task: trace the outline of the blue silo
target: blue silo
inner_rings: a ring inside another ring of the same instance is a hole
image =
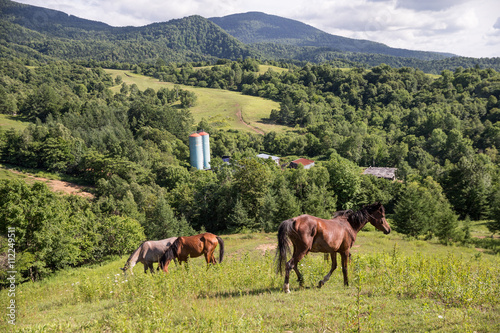
[[[202,137],[198,133],[194,133],[189,136],[190,158],[190,165],[200,170],[204,169],[203,168],[203,148]]]
[[[210,151],[209,134],[203,131],[198,133],[202,138],[203,152],[203,165],[205,169],[210,169]]]

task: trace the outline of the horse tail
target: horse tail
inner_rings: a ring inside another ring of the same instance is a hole
[[[284,221],[279,225],[277,237],[278,239],[278,246],[276,254],[277,260],[277,267],[276,272],[281,275],[284,267],[286,263],[287,255],[290,251],[289,235],[293,230],[294,219],[289,219]]]
[[[167,261],[170,261],[177,258],[177,253],[181,237],[178,237],[171,245],[162,256],[159,262],[159,266],[160,266],[162,270],[164,266]]]
[[[128,269],[130,265],[131,261],[135,260],[137,262],[138,257],[140,252],[141,251],[143,246],[146,241],[145,241],[141,243],[141,244],[129,257],[126,262],[123,268],[121,268],[125,273]]]
[[[219,250],[219,263],[222,263],[224,255],[224,241],[218,236],[216,236],[217,240],[218,240],[220,249]]]

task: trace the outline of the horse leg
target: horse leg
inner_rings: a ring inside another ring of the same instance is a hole
[[[302,252],[297,255],[295,251],[294,250],[294,254],[292,258],[286,263],[285,276],[285,280],[283,289],[285,293],[289,293],[290,292],[289,287],[289,278],[290,272],[292,269],[296,272],[300,286],[303,287],[304,281],[303,276],[299,271],[297,266],[300,261],[307,253],[307,251]]]
[[[349,251],[339,253],[341,254],[341,260],[342,270],[344,281],[344,286],[346,286],[347,287],[349,285],[348,280],[348,264],[350,256],[350,255]]]
[[[211,263],[212,264],[216,264],[217,262],[213,253],[213,251],[205,253],[205,260],[206,258],[207,265]]]
[[[318,286],[318,288],[321,288],[329,279],[334,271],[337,267],[337,257],[335,252],[334,252],[330,254],[330,256],[332,260],[332,264],[331,268],[329,272],[323,279],[319,281]],[[325,257],[326,259],[326,254]]]
[[[293,257],[286,263],[285,268],[285,276],[283,290],[286,293],[290,293],[289,284],[289,279],[290,271],[293,267],[294,263],[293,262]]]
[[[170,260],[166,260],[163,266],[163,272],[168,273],[168,266],[170,262]]]
[[[303,275],[299,272],[298,267],[298,265],[295,265],[294,268],[293,268],[297,276],[297,280],[299,283],[299,285],[301,288],[304,287],[304,280]]]
[[[148,264],[149,269],[152,275],[153,273],[154,275],[154,269],[153,264],[154,263],[150,262]]]

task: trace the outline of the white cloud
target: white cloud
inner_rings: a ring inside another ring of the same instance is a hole
[[[497,19],[494,25],[492,26],[496,29],[500,29],[500,17],[498,18]]]
[[[418,11],[440,11],[448,9],[454,6],[462,4],[469,0],[396,0],[396,6],[398,7],[410,9]]]

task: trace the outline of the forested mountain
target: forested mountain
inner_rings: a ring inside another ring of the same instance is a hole
[[[454,55],[444,53],[417,51],[389,47],[385,44],[364,40],[343,37],[330,34],[298,21],[258,12],[247,12],[249,13],[236,14],[220,17],[209,18],[210,20],[221,27],[230,34],[246,44],[267,43],[290,45],[302,47],[310,47],[321,48],[322,51],[345,52],[354,52],[380,54],[393,56],[414,58],[422,60],[431,60],[442,59]]]
[[[6,0],[0,0],[0,39],[11,54],[13,49],[19,54],[26,55],[34,52],[41,58],[46,57],[62,59],[80,59],[102,61],[135,62],[153,62],[160,58],[168,62],[176,62],[210,60],[221,58],[237,59],[254,55],[247,46],[235,39],[213,23],[199,16],[193,16],[162,23],[156,23],[141,27],[112,27],[102,23],[82,19],[52,10],[20,4]]]
[[[292,62],[300,64],[307,62],[320,63],[329,61],[343,67],[372,67],[384,63],[394,67],[414,67],[429,73],[439,74],[444,69],[453,70],[458,67],[468,68],[476,66],[500,70],[500,58],[485,58],[481,59],[458,57],[452,57],[448,54],[425,52],[391,48],[383,44],[334,36],[296,21],[260,13],[237,14],[209,20],[198,15],[140,27],[113,27],[103,23],[83,19],[53,10],[21,4],[8,0],[0,0],[0,56],[5,57],[20,57],[32,59],[49,59],[106,61],[116,68],[129,68],[130,63],[154,63],[160,59],[166,63],[202,61],[215,62],[221,58],[234,60],[249,57],[264,60]],[[228,32],[240,39],[231,36]]]

